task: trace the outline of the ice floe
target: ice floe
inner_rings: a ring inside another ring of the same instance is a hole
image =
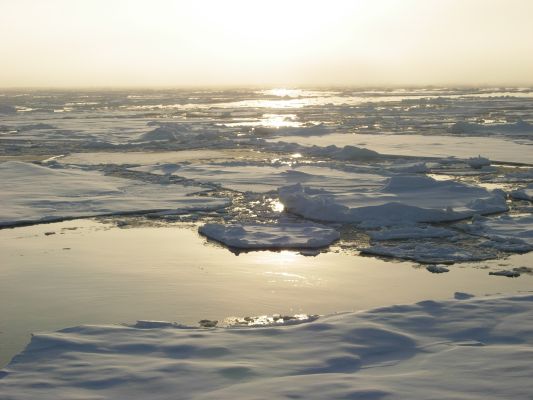
[[[428,225],[423,226],[419,225],[413,225],[415,226],[397,227],[392,227],[388,229],[384,229],[377,231],[369,231],[368,233],[372,240],[401,240],[406,239],[429,238],[438,238],[451,237],[456,235],[456,231],[449,229],[440,227],[436,227]]]
[[[511,192],[510,195],[512,198],[520,200],[524,200],[533,201],[533,184],[531,184],[526,187],[525,188],[516,190]]]
[[[368,247],[360,249],[361,253],[379,256],[404,259],[416,261],[422,263],[451,263],[469,261],[478,261],[496,258],[497,252],[493,249],[489,247],[485,248],[466,248],[456,244],[450,243],[438,243],[415,241],[381,244],[372,245]]]
[[[458,134],[485,134],[490,133],[506,135],[514,135],[529,134],[533,133],[533,125],[527,122],[521,120],[513,123],[504,123],[482,124],[462,121],[454,124],[450,129],[451,133]]]
[[[174,175],[204,183],[212,183],[234,191],[263,193],[277,190],[279,187],[303,182],[307,185],[336,192],[340,190],[344,191],[351,187],[360,187],[365,188],[381,184],[386,178],[382,175],[365,172],[348,172],[327,167],[315,166],[310,165],[290,166],[285,165],[275,166],[261,164],[255,165],[249,162],[237,162],[215,163],[205,164],[201,163],[189,164],[168,164],[137,167],[131,168],[131,170],[159,175]]]
[[[396,305],[360,313],[347,313],[320,318],[312,322],[288,326],[270,326],[263,328],[186,328],[178,325],[157,323],[139,326],[81,326],[50,333],[34,333],[30,344],[0,374],[0,392],[3,398],[14,400],[40,399],[53,400],[80,398],[135,399],[234,399],[238,398],[261,399],[301,398],[310,399],[378,399],[386,397],[408,399],[518,399],[530,399],[533,370],[533,296],[472,298],[466,293],[456,293],[457,301],[425,301],[411,305]]]
[[[439,222],[459,220],[478,214],[488,214],[506,211],[507,207],[504,193],[500,191],[491,191],[453,181],[438,181],[426,176],[401,175],[391,177],[383,186],[366,189],[354,187],[344,193],[319,192],[298,184],[279,188],[280,200],[288,211],[309,219],[334,222],[361,223],[366,227],[400,225],[422,222]]]
[[[457,227],[472,235],[480,236],[489,239],[489,242],[485,242],[485,246],[499,249],[503,251],[514,252],[527,252],[533,250],[533,215],[503,215],[503,216],[488,218],[475,218],[473,222],[469,224],[458,224]]]
[[[69,168],[57,169],[16,161],[9,161],[0,164],[0,180],[5,188],[10,188],[0,192],[2,207],[0,211],[0,226],[9,226],[23,223],[46,222],[64,219],[101,215],[169,210],[182,210],[186,211],[219,209],[228,205],[228,199],[203,196],[192,196],[193,193],[205,191],[204,188],[176,184],[162,185],[109,176],[95,171],[87,171]]]
[[[290,223],[268,224],[225,224],[208,223],[199,228],[199,232],[209,238],[222,243],[230,247],[242,249],[268,249],[291,248],[318,248],[327,246],[339,239],[340,235],[335,229],[321,225],[310,223]]]

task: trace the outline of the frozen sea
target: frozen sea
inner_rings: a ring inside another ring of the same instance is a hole
[[[526,398],[531,391],[524,354],[533,352],[533,204],[533,88],[433,88],[379,89],[318,89],[160,90],[5,90],[0,92],[0,363],[0,394],[9,399],[44,398],[143,398],[160,390],[160,398],[237,398],[406,398],[465,398],[465,393],[479,393],[470,398]],[[463,382],[449,370],[454,363],[479,372]],[[498,388],[479,383],[493,376],[507,383]],[[212,382],[203,389],[193,381],[201,375]],[[486,370],[487,360],[501,359],[500,367]],[[432,369],[431,385],[421,384],[428,369]],[[458,383],[453,391],[444,384],[451,379]],[[146,378],[152,383],[130,389]],[[519,367],[523,375],[508,372]]]

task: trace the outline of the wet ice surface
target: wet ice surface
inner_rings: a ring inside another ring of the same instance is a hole
[[[533,93],[530,89],[432,89],[357,90],[353,89],[273,91],[253,90],[213,91],[4,92],[0,98],[0,165],[3,226],[106,214],[112,227],[94,235],[112,235],[96,242],[77,236],[76,225],[53,225],[3,230],[0,305],[4,318],[0,329],[10,349],[3,354],[3,363],[23,345],[30,331],[53,330],[86,323],[105,324],[143,319],[195,324],[204,319],[204,327],[233,315],[240,321],[296,315],[330,314],[340,310],[359,310],[383,305],[447,298],[522,290],[531,289],[531,213]],[[228,246],[264,248],[317,247],[321,249],[240,254],[237,258],[224,248],[196,237],[199,226],[218,227],[212,237]],[[340,364],[323,358],[326,373],[351,363],[339,349]],[[319,222],[327,226],[315,231],[298,229]],[[171,227],[180,222],[195,224],[191,231]],[[279,227],[296,227],[290,235],[280,234]],[[213,396],[224,397],[223,389],[215,389]],[[349,394],[323,392],[326,397]],[[521,397],[506,386],[509,396]],[[183,231],[196,239],[185,241]],[[117,217],[125,212],[136,217]]]

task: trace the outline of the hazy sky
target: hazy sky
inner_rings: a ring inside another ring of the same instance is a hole
[[[533,0],[256,0],[0,0],[0,86],[188,86],[229,85],[413,85],[440,84],[533,85]]]

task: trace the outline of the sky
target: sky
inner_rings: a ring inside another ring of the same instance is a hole
[[[0,87],[116,87],[279,86],[389,86],[457,85],[522,86],[533,85],[533,0],[225,0],[0,0]]]

